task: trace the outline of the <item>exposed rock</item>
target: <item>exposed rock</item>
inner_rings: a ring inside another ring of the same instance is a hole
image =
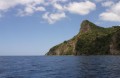
[[[120,30],[118,31],[113,35],[112,40],[110,46],[110,53],[113,54],[120,54]]]
[[[45,55],[97,55],[114,54],[120,54],[120,27],[118,26],[114,26],[110,28],[105,28],[98,26],[91,22],[87,20],[84,20],[81,24],[80,32],[75,36],[71,39],[60,44],[55,46],[49,50],[49,52]]]

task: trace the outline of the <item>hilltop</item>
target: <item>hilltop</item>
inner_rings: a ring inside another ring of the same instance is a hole
[[[120,54],[120,28],[119,26],[115,26],[108,28],[104,28],[100,26],[98,26],[88,20],[84,20],[81,24],[80,30],[76,36],[75,36],[71,39],[67,41],[64,41],[64,42],[53,47],[52,47],[46,55],[105,55],[109,54],[113,55]]]

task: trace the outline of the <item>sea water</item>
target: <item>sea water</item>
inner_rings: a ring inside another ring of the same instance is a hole
[[[0,78],[120,78],[120,56],[114,56],[110,55],[104,56],[104,55],[102,56],[1,56],[0,59]]]

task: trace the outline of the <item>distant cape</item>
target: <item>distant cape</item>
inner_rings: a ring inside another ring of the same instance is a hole
[[[79,33],[71,39],[55,46],[50,49],[49,52],[46,53],[46,55],[106,55],[110,54],[112,55],[116,55],[120,54],[120,26],[114,26],[110,28],[104,28],[96,25],[88,20],[84,20],[81,24],[80,26],[81,26]]]

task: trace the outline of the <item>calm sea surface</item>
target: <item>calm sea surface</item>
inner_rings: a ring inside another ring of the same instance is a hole
[[[0,78],[120,78],[120,56],[41,56],[37,57],[39,56],[19,57],[9,57],[5,56],[7,57],[0,57]]]

